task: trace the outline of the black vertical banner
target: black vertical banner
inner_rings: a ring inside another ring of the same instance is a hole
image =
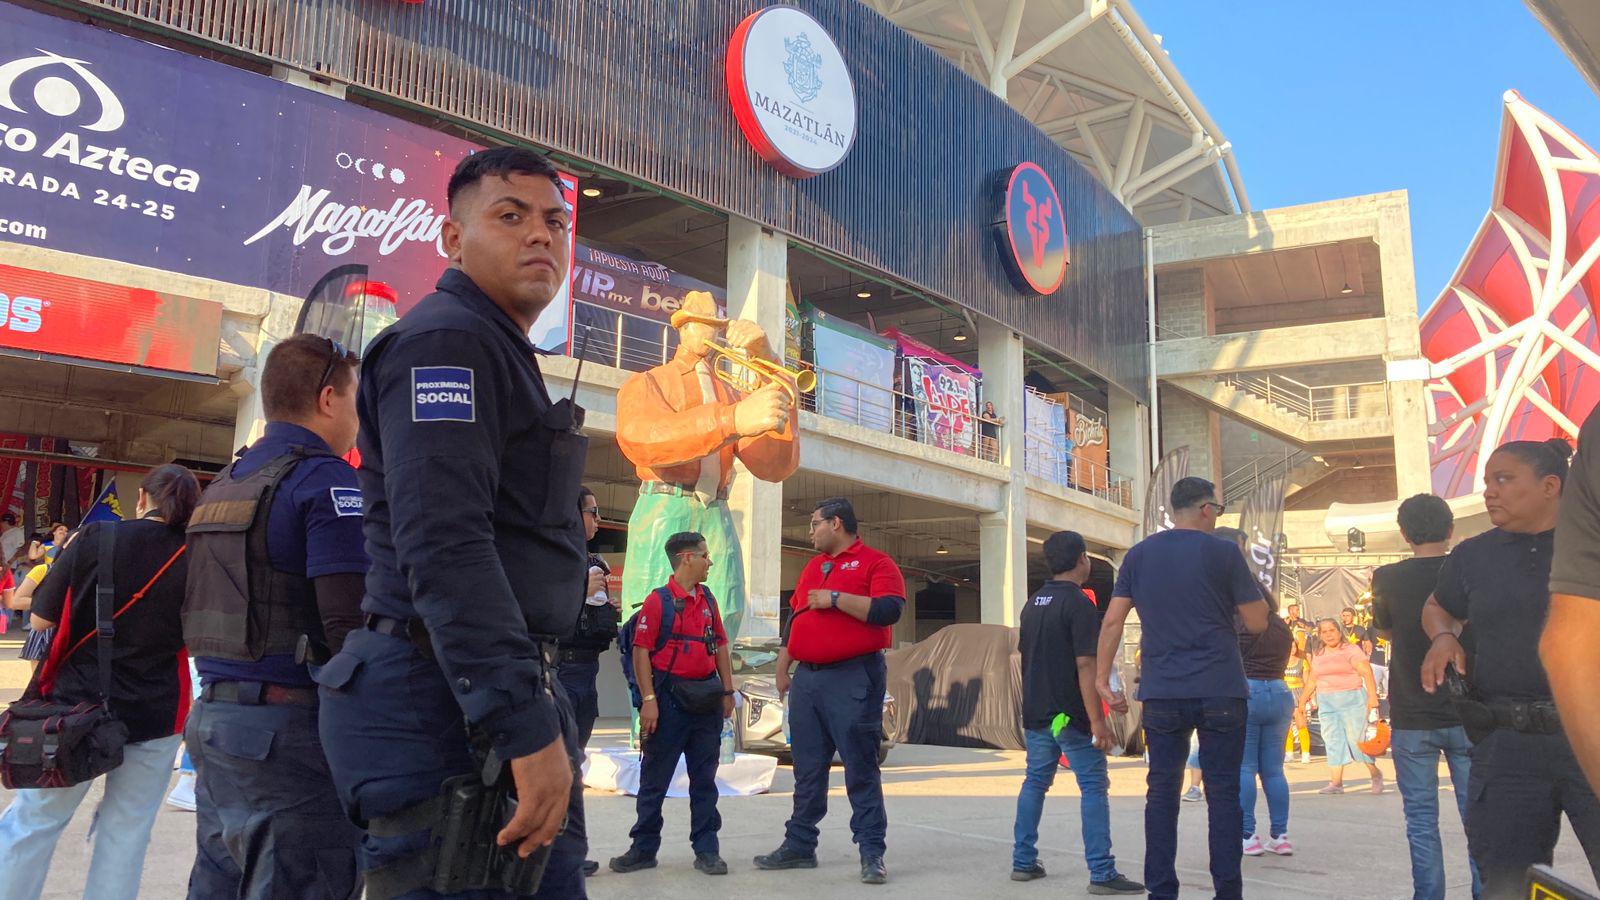
[[[1143,532],[1145,536],[1173,528],[1168,508],[1172,488],[1176,482],[1187,476],[1190,451],[1186,445],[1175,449],[1166,454],[1152,475],[1145,502]]]
[[[1238,526],[1245,536],[1245,554],[1252,574],[1276,601],[1279,595],[1278,571],[1279,563],[1277,536],[1282,528],[1287,475],[1282,474],[1258,480],[1255,487],[1245,498]]]

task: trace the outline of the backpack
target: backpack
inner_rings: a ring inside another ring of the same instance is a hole
[[[629,688],[632,705],[636,710],[642,706],[642,693],[635,674],[633,664],[633,647],[639,616],[645,604],[641,604],[621,627],[618,633],[618,644],[623,672]],[[675,636],[681,640],[687,636],[675,633],[675,618],[678,611],[677,603],[669,587],[664,586],[651,592],[651,596],[660,597],[663,617],[651,653],[663,650],[669,640]],[[703,588],[713,620],[720,624],[721,616],[716,600],[708,588]]]
[[[636,678],[633,662],[633,645],[639,617],[645,604],[641,604],[620,628],[618,638],[622,669],[628,686],[633,707],[638,710],[642,705],[642,693]],[[653,650],[657,652],[664,648],[673,630],[676,608],[670,589],[664,586],[653,591],[651,595],[661,598],[662,619]]]

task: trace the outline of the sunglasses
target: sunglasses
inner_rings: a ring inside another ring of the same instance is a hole
[[[330,385],[330,380],[339,362],[353,359],[353,356],[340,341],[330,338],[325,338],[329,344],[329,358],[321,378],[318,383],[316,391],[319,395],[322,389]]]
[[[597,519],[600,518],[600,511],[598,506],[581,508],[582,513],[590,515]]]
[[[1207,506],[1214,507],[1218,515],[1224,514],[1228,504],[1213,502],[1207,502],[1202,504],[1202,508]]]

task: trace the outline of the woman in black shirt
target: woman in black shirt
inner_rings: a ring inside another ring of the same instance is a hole
[[[151,472],[139,491],[136,520],[91,524],[64,550],[33,596],[33,626],[37,629],[60,625],[48,657],[36,676],[41,694],[59,703],[94,702],[100,694],[95,615],[101,529],[114,528],[113,568],[115,623],[112,651],[110,710],[129,728],[122,765],[108,773],[93,827],[94,849],[83,896],[99,898],[136,898],[152,826],[171,775],[190,696],[180,614],[186,581],[185,528],[199,495],[198,482],[186,468],[168,464]],[[27,900],[41,896],[56,840],[89,790],[91,781],[64,788],[19,790],[0,818],[0,898]],[[129,603],[142,588],[146,591],[138,601]]]

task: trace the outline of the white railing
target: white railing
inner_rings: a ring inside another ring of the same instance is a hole
[[[1344,420],[1385,416],[1389,412],[1386,382],[1381,381],[1322,386],[1311,386],[1286,376],[1261,373],[1231,373],[1222,377],[1222,383],[1255,396],[1296,416],[1314,421]]]

